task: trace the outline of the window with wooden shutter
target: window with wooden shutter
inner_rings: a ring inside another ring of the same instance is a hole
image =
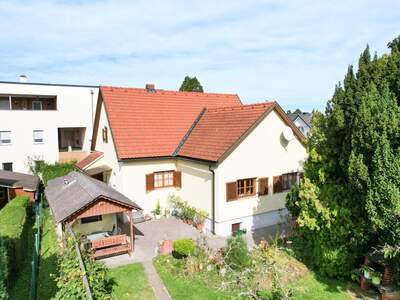
[[[147,174],[146,177],[146,191],[150,191],[154,190],[154,173],[150,174]]]
[[[297,172],[293,172],[291,173],[287,173],[282,175],[282,191],[287,191],[291,189],[293,185],[295,185],[297,182]]]
[[[273,179],[273,193],[278,193],[282,192],[282,177],[281,175],[279,176],[274,176]]]
[[[268,195],[269,187],[269,178],[267,177],[265,178],[259,178],[258,187],[258,193],[260,196],[263,195]]]
[[[105,125],[102,130],[102,135],[103,141],[104,143],[108,143],[108,129]]]
[[[181,177],[181,171],[174,171],[173,176],[173,182],[175,187],[180,188],[181,188],[182,184]]]
[[[237,183],[235,182],[229,182],[231,183],[226,183],[226,200],[228,201],[232,201],[237,199]]]

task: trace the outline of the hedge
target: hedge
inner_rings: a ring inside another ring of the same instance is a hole
[[[57,162],[53,164],[43,163],[37,166],[36,172],[40,173],[44,184],[46,187],[48,181],[55,178],[66,175],[71,172],[75,170],[75,165],[76,161],[71,161],[67,162]]]
[[[6,264],[5,272],[1,272],[0,275],[6,278],[6,282],[0,282],[0,286],[5,285],[9,287],[11,286],[23,266],[24,260],[27,255],[26,251],[28,244],[26,236],[27,208],[28,200],[28,196],[18,196],[12,200],[0,210],[0,260],[9,260]],[[4,248],[6,249],[6,253],[4,253]]]

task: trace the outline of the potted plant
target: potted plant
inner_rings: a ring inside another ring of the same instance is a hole
[[[371,274],[371,281],[373,285],[378,286],[379,286],[381,282],[382,274],[379,272],[373,271]]]
[[[155,219],[160,219],[161,217],[161,209],[160,202],[158,199],[156,206],[155,211],[154,209]]]
[[[186,224],[191,225],[193,224],[193,220],[195,216],[196,212],[195,209],[189,206],[188,206],[184,208],[183,213],[183,218]]]
[[[208,216],[208,213],[206,211],[201,210],[197,211],[194,220],[197,230],[200,230],[198,231],[203,232],[204,224],[205,221]]]

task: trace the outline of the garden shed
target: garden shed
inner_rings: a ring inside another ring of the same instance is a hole
[[[125,253],[131,253],[134,249],[134,232],[132,218],[132,212],[142,210],[138,205],[105,183],[79,172],[74,171],[64,176],[49,181],[45,193],[58,229],[58,235],[62,237],[66,229],[70,227],[77,235],[81,237],[82,241],[90,246],[94,252],[96,257],[100,257]]]

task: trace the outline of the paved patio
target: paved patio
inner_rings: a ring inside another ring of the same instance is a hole
[[[115,267],[136,262],[147,262],[157,255],[157,251],[159,244],[162,240],[174,240],[188,238],[195,240],[199,240],[205,235],[208,246],[214,249],[218,249],[226,246],[226,238],[224,237],[208,234],[209,235],[202,234],[193,227],[184,223],[180,220],[173,218],[162,218],[158,220],[153,220],[137,224],[135,224],[135,250],[131,257],[127,254],[101,259],[108,267]],[[260,240],[264,239],[271,240],[277,236],[286,236],[290,231],[290,227],[285,224],[280,224],[254,230],[246,234],[246,239],[250,248],[258,244]]]

